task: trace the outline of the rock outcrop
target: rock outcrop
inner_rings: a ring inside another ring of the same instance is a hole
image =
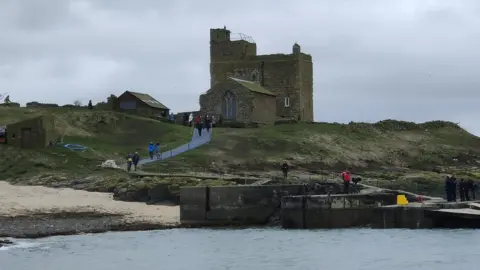
[[[4,239],[0,239],[0,248],[5,246],[9,246],[15,244],[10,240]]]

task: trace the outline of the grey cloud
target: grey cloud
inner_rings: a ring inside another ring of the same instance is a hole
[[[296,2],[275,0],[257,1],[209,1],[97,0],[93,1],[43,0],[13,1],[9,0],[0,2],[0,30],[2,34],[0,45],[0,92],[9,91],[13,99],[25,102],[33,99],[67,104],[75,99],[101,101],[110,93],[120,93],[127,89],[149,92],[176,111],[190,110],[198,107],[198,95],[209,87],[209,28],[226,26],[233,31],[248,34],[256,41],[259,53],[290,53],[293,42],[299,42],[303,51],[312,54],[314,62],[315,116],[317,121],[375,121],[390,118],[418,121],[441,119],[459,122],[470,131],[480,135],[480,127],[476,120],[480,98],[480,77],[476,74],[480,67],[480,54],[477,49],[480,42],[480,2],[471,0],[449,1],[382,0],[342,1],[305,0]],[[349,103],[348,110],[339,110],[339,103]]]

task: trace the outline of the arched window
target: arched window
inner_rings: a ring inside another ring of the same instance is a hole
[[[224,119],[234,119],[236,118],[237,106],[237,102],[236,95],[230,91],[227,91],[224,95],[222,99],[222,115]]]

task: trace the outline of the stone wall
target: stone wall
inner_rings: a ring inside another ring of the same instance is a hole
[[[313,73],[312,56],[298,52],[290,54],[282,54],[256,55],[256,44],[248,42],[244,40],[238,41],[229,41],[229,31],[225,29],[211,29],[211,42],[210,47],[211,61],[210,65],[211,81],[211,87],[218,83],[228,79],[228,77],[247,78],[251,77],[251,74],[257,73],[261,76],[258,79],[262,86],[277,95],[276,116],[282,118],[292,118],[304,121],[313,122]],[[286,98],[288,98],[289,106],[285,106]]]
[[[7,144],[17,147],[32,149],[44,148],[48,146],[49,142],[55,140],[56,136],[54,128],[54,121],[53,116],[41,116],[14,123],[7,125]]]
[[[285,59],[279,60],[272,59],[260,61],[255,59],[248,61],[211,62],[211,75],[215,82],[220,82],[226,80],[230,77],[238,77],[246,79],[253,72],[258,71],[260,75],[260,80],[265,88],[277,95],[276,112],[276,117],[293,118],[297,119],[301,111],[300,105],[300,86],[296,81],[298,72],[299,63],[293,55]],[[285,107],[285,98],[289,97],[289,107]]]
[[[229,119],[229,121],[244,123],[274,124],[275,120],[275,97],[254,92],[249,90],[240,84],[228,80],[217,84],[206,93],[200,96],[200,105],[202,114],[215,115],[217,120],[221,118],[217,117],[222,115],[222,103],[223,97],[228,90],[236,96],[237,104],[237,112],[236,119]]]
[[[276,111],[275,97],[268,95],[256,93],[252,93],[253,95],[253,101],[252,99],[253,104],[252,119],[251,117],[252,122],[264,125],[272,125],[276,122],[276,118],[275,109]]]
[[[250,43],[246,41],[242,40],[232,41],[228,42],[211,40],[210,44],[210,48],[211,58],[217,61],[229,61],[241,59],[246,59],[251,56],[255,56],[257,52],[256,43]],[[211,87],[215,84],[213,81]]]
[[[305,121],[312,122],[314,121],[313,102],[313,67],[312,56],[303,54],[300,60],[301,94],[301,105],[303,117],[301,118]]]
[[[42,103],[34,101],[26,103],[26,107],[29,108],[56,108],[60,106],[58,104],[48,103]]]
[[[237,115],[235,120],[232,119],[232,121],[243,122],[250,122],[252,115],[252,93],[240,85],[236,83],[228,81],[225,81],[216,85],[206,93],[200,96],[200,109],[202,112],[202,114],[217,115],[222,115],[222,101],[223,97],[227,91],[231,92],[236,96],[237,106]]]
[[[287,228],[341,228],[360,227],[383,228],[430,228],[434,225],[431,219],[425,215],[425,211],[426,207],[405,207],[395,205],[396,201],[396,195],[391,193],[383,194],[366,194],[336,195],[326,196],[322,195],[312,196],[287,196],[282,198],[282,227]]]
[[[180,193],[180,218],[182,224],[195,226],[206,225],[261,225],[267,223],[272,214],[279,210],[281,197],[289,195],[299,195],[305,193],[305,187],[302,185],[268,185],[264,186],[242,186],[220,187],[195,187],[181,188]]]
[[[19,108],[20,106],[20,104],[15,102],[10,102],[8,103],[0,103],[0,107],[6,107],[15,108]]]

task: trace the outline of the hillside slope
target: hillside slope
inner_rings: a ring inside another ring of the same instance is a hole
[[[419,170],[434,170],[438,167],[453,166],[477,166],[480,159],[480,139],[450,122],[436,121],[419,124],[390,120],[386,120],[374,124],[360,123],[341,124],[331,123],[301,124],[286,124],[260,129],[215,129],[212,142],[208,145],[149,168],[153,170],[168,170],[181,168],[203,170],[224,170],[231,171],[254,170],[277,170],[283,160],[287,160],[298,170],[314,171],[327,170],[341,170],[347,166],[352,167],[358,171],[375,170],[382,168],[403,168]]]
[[[404,188],[411,191],[437,195],[442,192],[444,173],[454,173],[459,176],[480,179],[480,138],[473,136],[453,123],[436,121],[419,124],[390,120],[372,124],[360,123],[340,124],[334,123],[298,124],[286,124],[256,129],[232,128],[214,128],[213,139],[209,144],[167,160],[143,166],[142,171],[158,173],[177,172],[192,174],[208,172],[267,177],[278,174],[281,162],[286,159],[292,166],[294,179],[299,179],[305,175],[320,178],[335,175],[347,166],[351,167],[369,183],[392,188]],[[197,179],[167,178],[160,176],[150,182],[138,180],[121,171],[103,169],[98,166],[107,159],[113,159],[120,163],[128,152],[139,151],[141,155],[146,155],[147,144],[151,141],[161,143],[163,152],[186,142],[191,138],[191,128],[109,111],[93,111],[58,108],[50,109],[0,108],[0,125],[10,123],[42,114],[54,114],[57,131],[66,143],[84,144],[89,149],[84,152],[75,152],[59,147],[44,149],[40,151],[24,150],[0,145],[0,180],[50,186],[72,186],[83,189],[101,191],[111,191],[119,187],[137,188],[163,181],[170,183],[169,189],[176,190],[183,184],[203,184]],[[230,184],[220,179],[215,184]]]
[[[2,145],[0,149],[0,178],[54,171],[59,173],[63,172],[78,176],[87,175],[94,171],[102,171],[97,167],[105,160],[112,159],[123,163],[125,155],[129,152],[137,151],[145,156],[149,142],[159,142],[164,150],[175,147],[191,139],[191,128],[169,124],[145,118],[115,112],[103,111],[74,110],[61,108],[47,109],[0,108],[0,126],[44,114],[53,114],[55,118],[55,127],[56,131],[65,143],[81,144],[87,146],[88,150],[84,152],[73,152],[67,149],[59,147],[45,149],[40,151],[22,150]]]

